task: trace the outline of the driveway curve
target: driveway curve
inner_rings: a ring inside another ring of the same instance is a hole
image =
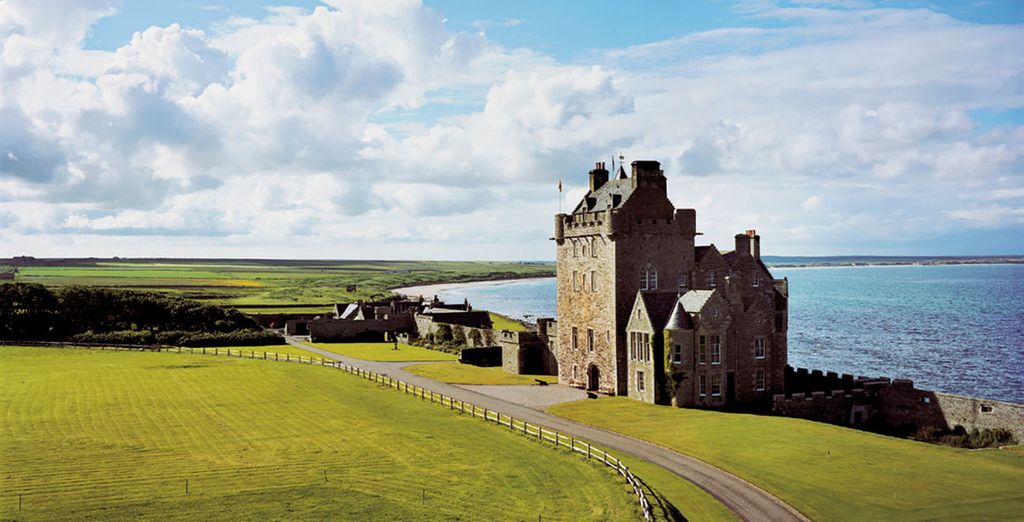
[[[557,417],[532,408],[479,393],[469,389],[444,383],[406,372],[403,367],[418,362],[383,362],[352,358],[321,349],[293,338],[287,338],[287,342],[297,347],[346,364],[400,379],[414,385],[509,415],[587,440],[603,447],[653,463],[700,487],[728,508],[740,519],[746,521],[809,521],[806,517],[778,498],[750,482],[702,461],[654,444],[617,433]]]

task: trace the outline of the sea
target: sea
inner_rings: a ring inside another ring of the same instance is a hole
[[[771,269],[775,278],[788,278],[790,291],[789,332],[789,365],[873,377],[910,378],[918,388],[1024,404],[1024,264],[979,264],[787,268]],[[446,301],[468,300],[475,307],[530,321],[540,317],[555,317],[556,282],[553,278],[431,286],[424,289]]]

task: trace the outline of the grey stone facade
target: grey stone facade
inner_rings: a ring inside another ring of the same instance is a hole
[[[676,209],[667,196],[666,179],[656,161],[635,161],[629,177],[621,167],[614,180],[600,163],[590,173],[590,191],[570,214],[558,214],[554,220],[557,257],[557,356],[560,382],[610,394],[625,395],[648,402],[715,407],[753,403],[770,406],[772,393],[782,393],[786,360],[787,290],[785,281],[775,281],[760,259],[760,238],[752,231],[736,236],[736,250],[722,255],[714,245],[696,247],[696,212],[692,209]],[[716,362],[710,362],[709,352],[702,363],[699,354],[701,340],[706,351],[715,339]]]

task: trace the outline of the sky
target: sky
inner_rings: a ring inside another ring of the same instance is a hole
[[[594,162],[660,160],[675,207],[696,209],[701,240],[729,250],[734,233],[757,228],[765,255],[1024,255],[1024,51],[1024,1],[713,1],[699,2],[388,0],[178,0],[0,0],[0,257],[224,257],[237,258],[553,260],[553,215],[582,199]]]

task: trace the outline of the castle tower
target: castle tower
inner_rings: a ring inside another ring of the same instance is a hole
[[[570,214],[556,214],[555,221],[557,276],[558,353],[559,382],[610,394],[627,395],[627,358],[628,342],[625,329],[638,292],[678,294],[683,291],[694,266],[695,211],[691,209],[676,209],[667,196],[666,179],[657,161],[633,161],[631,176],[611,178],[603,163],[598,163],[589,175],[589,191]]]

